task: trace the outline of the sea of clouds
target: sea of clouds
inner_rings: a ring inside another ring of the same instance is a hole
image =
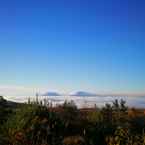
[[[94,107],[95,105],[95,104],[99,107],[101,107],[105,105],[106,103],[110,103],[110,104],[116,99],[121,100],[121,99],[125,100],[127,105],[130,107],[145,108],[145,96],[141,96],[136,97],[130,96],[131,97],[123,96],[95,96],[91,97],[75,96],[38,96],[38,100],[40,101],[44,101],[44,99],[48,100],[49,103],[50,101],[53,105],[62,104],[66,101],[71,102],[69,101],[74,101],[75,103],[79,108],[84,107]],[[28,98],[30,98],[31,101],[35,101],[36,100],[36,96],[27,97],[21,96],[8,96],[5,98],[11,101],[20,102],[28,102]]]

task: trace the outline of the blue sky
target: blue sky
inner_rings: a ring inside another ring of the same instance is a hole
[[[145,9],[144,11],[145,3],[143,0],[55,0],[51,1],[45,0],[27,0],[23,1],[17,0],[6,0],[0,2],[0,52],[1,56],[0,67],[0,91],[4,94],[12,94],[19,95],[32,94],[37,90],[56,90],[64,92],[68,92],[76,90],[83,90],[101,93],[129,93],[127,94],[145,93]]]

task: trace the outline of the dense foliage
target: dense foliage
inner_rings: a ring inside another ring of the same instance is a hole
[[[56,108],[42,106],[42,104],[36,103],[23,104],[18,107],[9,107],[5,106],[6,102],[1,96],[0,101],[0,145],[145,145],[145,137],[144,133],[145,125],[145,115],[143,110],[139,109],[129,109],[125,104],[123,100],[119,101],[115,100],[112,104],[106,104],[103,108],[99,108],[95,107],[90,109],[78,109],[73,102],[67,103],[66,101],[62,106],[54,107]]]

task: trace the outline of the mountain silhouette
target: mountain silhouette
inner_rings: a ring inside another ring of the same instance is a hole
[[[46,93],[41,96],[60,96],[62,95],[56,92],[46,92]]]
[[[94,93],[83,91],[79,91],[77,92],[76,92],[72,94],[69,95],[72,96],[81,96],[85,97],[83,96],[90,97],[88,96],[92,97],[90,96],[94,97],[92,96],[98,96]]]

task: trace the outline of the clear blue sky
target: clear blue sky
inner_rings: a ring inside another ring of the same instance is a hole
[[[45,87],[49,89],[54,89],[63,91],[82,90],[87,90],[99,92],[112,92],[125,93],[123,92],[138,93],[145,92],[145,8],[145,0],[12,0],[4,0],[0,2],[0,54],[1,58],[0,63],[0,82],[1,90],[6,87],[17,86],[30,87]]]

